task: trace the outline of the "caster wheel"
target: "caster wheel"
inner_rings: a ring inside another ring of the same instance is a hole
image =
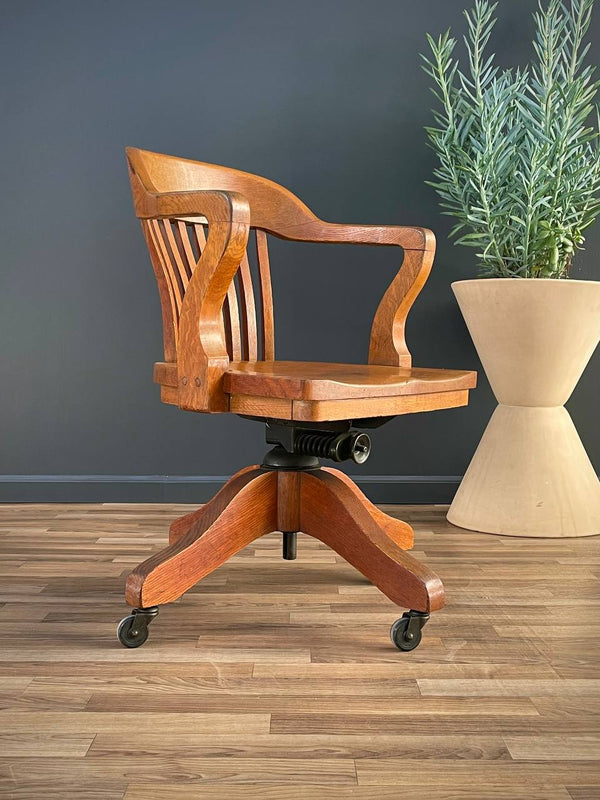
[[[429,614],[415,611],[404,612],[402,617],[393,623],[390,632],[390,637],[393,644],[399,649],[403,651],[410,651],[419,646],[422,638],[422,629],[429,618]]]
[[[397,648],[403,651],[410,651],[416,648],[421,642],[422,635],[420,629],[414,634],[408,633],[409,618],[403,617],[393,623],[390,633],[391,641]]]
[[[130,615],[122,619],[117,628],[117,636],[122,645],[129,648],[135,648],[141,646],[147,641],[149,634],[147,625],[143,624],[139,624],[139,619],[136,626],[136,619],[135,615]]]
[[[152,620],[158,613],[158,607],[154,606],[155,607],[134,609],[133,613],[122,619],[117,628],[117,636],[121,644],[128,648],[135,648],[141,646],[147,641],[149,633],[148,626]]]

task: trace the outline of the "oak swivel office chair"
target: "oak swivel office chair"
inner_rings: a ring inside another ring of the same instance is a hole
[[[266,424],[266,441],[273,446],[260,465],[240,470],[206,506],[175,521],[170,527],[169,546],[136,567],[127,578],[126,599],[134,611],[119,624],[118,637],[123,645],[134,648],[144,643],[159,605],[173,601],[256,538],[273,531],[283,532],[283,558],[296,557],[296,533],[301,530],[327,544],[354,566],[395,603],[409,609],[392,627],[392,641],[400,650],[412,650],[420,643],[422,626],[445,601],[440,579],[405,551],[413,545],[412,527],[379,511],[344,473],[321,465],[319,459],[366,461],[370,448],[370,437],[359,429],[375,428],[397,415],[466,405],[476,379],[475,372],[413,368],[404,337],[406,315],[429,275],[436,243],[430,230],[412,227],[340,225],[321,221],[295,195],[269,180],[233,169],[130,148],[127,157],[136,214],[140,218],[159,287],[163,322],[165,359],[154,366],[154,380],[161,385],[161,399],[188,411],[237,414]],[[290,240],[397,246],[405,251],[401,268],[384,295],[374,317],[367,365],[275,361],[273,308],[268,255],[268,235]],[[247,250],[251,234],[256,248],[258,299],[255,295]]]

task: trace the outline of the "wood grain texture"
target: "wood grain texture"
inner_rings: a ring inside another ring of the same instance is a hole
[[[225,307],[225,320],[227,343],[228,352],[231,359],[241,359],[242,355],[240,319],[239,314],[239,305],[234,281],[232,281],[227,293]]]
[[[339,478],[337,470],[318,471],[301,473],[300,500],[300,529],[328,545],[362,573],[389,598],[400,605],[420,611],[434,611],[444,606],[444,590],[441,582],[434,573],[403,550],[382,531],[373,518],[360,493],[348,486],[347,479]]]
[[[301,511],[300,507],[301,499],[300,495],[301,479],[301,472],[277,472],[277,530],[284,532],[298,532],[301,528]]]
[[[392,541],[404,550],[413,548],[414,543],[414,531],[410,524],[402,520],[393,517],[385,513],[375,506],[364,494],[352,479],[340,470],[327,467],[323,467],[323,471],[334,475],[338,480],[343,482],[359,501],[379,526]]]
[[[231,395],[229,401],[229,408],[232,413],[251,416],[276,418],[289,420],[293,419],[293,401],[269,397],[257,397],[250,395]]]
[[[277,477],[275,473],[264,472],[258,468],[244,470],[233,477],[208,506],[206,512],[195,519],[189,529],[164,550],[143,562],[128,576],[126,588],[126,600],[132,607],[146,607],[171,602],[183,594],[200,579],[214,570],[256,538],[277,529],[276,499],[277,491]]]
[[[264,397],[273,397],[297,400],[327,400],[419,395],[473,389],[476,383],[476,373],[472,371],[433,369],[408,369],[376,365],[364,365],[290,361],[251,361],[231,362],[224,378],[224,390],[231,394],[247,394]]]
[[[258,345],[257,326],[256,307],[254,295],[254,291],[247,252],[245,253],[241,261],[237,275],[240,288],[240,300],[241,326],[244,332],[244,339],[242,349],[242,355],[245,360],[255,361],[258,357]]]
[[[169,278],[165,269],[161,253],[156,242],[152,225],[148,220],[141,220],[142,230],[150,256],[157,282],[161,306],[163,330],[163,347],[166,362],[175,363],[177,358],[178,312]]]
[[[416,551],[444,579],[448,604],[428,622],[420,649],[403,655],[388,642],[388,627],[398,616],[398,608],[320,541],[299,533],[297,561],[282,562],[280,534],[258,539],[160,613],[143,648],[128,652],[115,641],[115,622],[127,612],[119,585],[134,562],[162,548],[169,523],[193,510],[187,505],[54,505],[0,505],[0,552],[4,573],[0,583],[0,794],[6,797],[59,800],[188,800],[205,797],[214,800],[347,800],[396,800],[405,796],[423,800],[595,800],[600,795],[598,661],[600,635],[598,619],[600,538],[537,541],[464,533],[445,522],[445,506],[384,507],[387,514],[407,520],[415,532]],[[106,566],[120,568],[120,580],[107,573]],[[503,636],[506,630],[527,627],[527,632]]]
[[[468,404],[468,390],[461,390],[417,395],[410,395],[395,397],[362,398],[342,400],[293,401],[292,411],[294,420],[303,421],[321,421],[345,419],[359,419],[368,417],[389,416],[427,412],[437,410],[460,407]]]
[[[469,371],[404,369],[367,365],[349,365],[312,362],[232,362],[224,374],[223,389],[230,394],[229,409],[234,413],[303,421],[321,421],[410,414],[464,406],[468,403],[469,390],[475,386],[477,373]],[[154,369],[154,379],[165,388],[176,388],[178,379],[176,363],[156,362]]]
[[[175,520],[171,524],[169,530],[169,543],[173,544],[193,528],[198,525],[205,529],[213,523],[239,491],[240,485],[244,485],[240,480],[234,480],[226,483],[209,502],[194,511]],[[259,465],[253,465],[236,472],[236,478],[241,478],[249,474],[259,474]]]
[[[405,338],[405,325],[409,311],[428,278],[433,263],[435,248],[435,240],[433,232],[427,231],[428,246],[422,251],[406,250],[400,270],[386,291],[377,309],[372,326],[369,348],[369,363],[408,367],[413,363]]]
[[[447,392],[391,397],[365,398],[327,401],[296,401],[278,398],[239,394],[230,395],[230,411],[245,415],[311,422],[348,420],[418,413],[467,406],[469,393],[465,390],[456,392]]]
[[[259,274],[260,293],[262,314],[262,359],[268,361],[275,360],[275,333],[273,300],[269,256],[268,251],[267,234],[258,228],[255,232],[256,240],[256,246]]]

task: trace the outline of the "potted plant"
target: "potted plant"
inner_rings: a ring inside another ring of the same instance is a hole
[[[573,258],[584,242],[584,232],[600,212],[600,157],[597,107],[594,100],[599,83],[584,59],[590,46],[584,44],[594,0],[571,0],[569,7],[558,0],[551,0],[534,14],[536,29],[534,62],[526,68],[500,70],[485,50],[494,25],[496,3],[477,0],[472,11],[466,11],[468,68],[463,73],[453,55],[456,42],[447,32],[436,39],[428,37],[431,53],[424,62],[440,104],[427,136],[439,162],[431,182],[440,197],[443,211],[457,220],[451,234],[459,244],[475,247],[481,278],[451,284],[498,403],[447,515],[451,522],[466,529],[519,536],[580,536],[600,533],[600,484],[564,404],[573,390],[600,338],[600,282],[569,279]]]

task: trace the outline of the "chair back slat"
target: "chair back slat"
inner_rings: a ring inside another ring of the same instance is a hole
[[[242,360],[258,361],[258,349],[256,307],[253,284],[247,250],[243,257],[237,274],[240,297],[240,315],[241,327],[244,334],[242,344]]]
[[[187,266],[187,259],[177,243],[173,228],[178,226],[170,220],[162,220],[166,243],[170,252],[171,259],[171,263],[179,277],[184,295],[191,276],[191,272]]]
[[[173,296],[176,306],[178,315],[180,314],[186,287],[187,287],[187,281],[184,283],[181,275],[172,256],[167,242],[165,230],[165,221],[161,220],[151,220],[150,223],[151,234],[154,238],[155,244],[169,283],[172,289]]]
[[[225,328],[228,354],[231,360],[238,361],[242,359],[241,337],[239,311],[235,282],[235,279],[229,287],[227,297],[225,303]]]
[[[151,220],[142,220],[142,228],[154,270],[159,290],[161,305],[163,325],[163,343],[166,362],[176,361],[177,355],[178,324],[179,316],[173,293],[173,289],[161,255],[156,242]]]
[[[268,250],[267,235],[265,231],[256,228],[255,235],[259,277],[262,331],[262,360],[268,361],[275,359],[274,333],[274,318],[272,288]]]
[[[203,225],[196,223],[192,225],[195,238],[195,241],[198,252],[198,259],[206,245],[206,233]]]
[[[198,259],[192,248],[189,228],[190,224],[178,219],[176,224],[175,233],[177,243],[181,253],[185,260],[187,270],[190,279]]]

